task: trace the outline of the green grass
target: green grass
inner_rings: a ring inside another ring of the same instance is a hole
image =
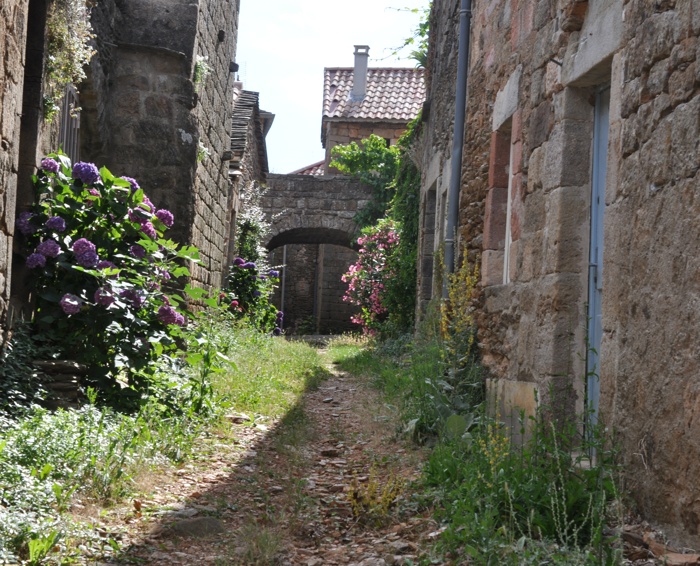
[[[190,458],[197,439],[221,428],[221,417],[232,408],[253,416],[284,417],[290,425],[281,444],[296,444],[310,433],[299,401],[304,392],[317,386],[329,374],[317,352],[305,344],[272,337],[243,326],[228,324],[213,317],[190,331],[188,357],[195,365],[180,362],[165,364],[150,387],[150,396],[133,415],[118,413],[108,408],[88,405],[76,410],[51,412],[35,407],[20,412],[20,416],[0,413],[0,564],[24,559],[37,564],[47,557],[54,561],[68,561],[81,552],[76,547],[81,544],[97,556],[105,552],[105,542],[88,526],[73,521],[66,511],[75,498],[105,506],[132,494],[140,475]]]
[[[282,416],[294,406],[304,391],[317,388],[320,382],[328,376],[317,351],[303,342],[287,341],[282,338],[261,334],[253,330],[244,327],[237,329],[229,344],[227,355],[234,363],[236,367],[227,367],[225,371],[216,374],[213,380],[215,394],[228,400],[234,409],[249,414],[257,414],[275,418]]]

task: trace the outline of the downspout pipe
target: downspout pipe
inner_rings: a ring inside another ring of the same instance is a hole
[[[457,72],[454,132],[453,137],[450,182],[448,196],[448,209],[445,239],[445,266],[446,274],[452,274],[455,270],[455,247],[456,231],[459,219],[459,200],[461,183],[462,157],[464,142],[468,76],[471,21],[471,0],[461,0],[458,54],[458,68]],[[443,298],[448,298],[447,276],[445,277],[443,287]]]

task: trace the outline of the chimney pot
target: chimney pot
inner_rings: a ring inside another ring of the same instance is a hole
[[[350,96],[351,101],[359,101],[363,100],[366,94],[367,76],[369,53],[369,45],[355,45],[354,58],[353,87]]]

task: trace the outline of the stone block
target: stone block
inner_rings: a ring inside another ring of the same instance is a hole
[[[580,186],[588,182],[590,174],[590,159],[592,140],[592,124],[586,124],[571,120],[565,120],[555,126],[547,144],[544,162],[543,183],[544,190],[550,190],[556,187],[575,186]]]
[[[504,422],[508,430],[508,435],[514,446],[521,446],[528,441],[532,433],[532,419],[537,415],[539,394],[539,387],[537,383],[522,381],[515,381],[507,379],[486,379],[487,412],[490,416]],[[525,434],[522,434],[521,429],[525,429]]]
[[[481,272],[481,284],[486,287],[488,286],[499,285],[503,284],[503,265],[504,255],[502,250],[486,250],[482,253]]]
[[[506,188],[495,187],[489,190],[487,194],[485,206],[483,244],[484,249],[489,250],[502,250],[504,245],[505,237],[506,216],[507,204],[507,196],[508,192]]]
[[[528,127],[528,145],[531,151],[539,147],[547,140],[554,122],[554,115],[552,111],[552,106],[549,101],[545,101],[535,108],[530,117]]]
[[[699,167],[700,145],[700,94],[697,94],[690,102],[677,106],[672,115],[671,147],[672,155],[670,167],[675,177],[689,178],[697,175]],[[662,142],[668,140],[663,137]]]
[[[528,161],[527,190],[528,193],[532,193],[542,187],[542,179],[545,150],[543,147],[538,147],[533,150]]]
[[[588,86],[598,84],[609,78],[609,66],[615,52],[619,49],[622,35],[623,18],[622,13],[622,3],[614,1],[595,2],[590,5],[584,24],[580,33],[574,38],[573,33],[564,58],[562,68],[562,81],[563,85]]]
[[[700,66],[700,62],[694,62],[689,64],[684,68],[680,68],[672,73],[669,78],[668,87],[668,91],[671,98],[672,105],[675,106],[690,99],[694,92],[695,82],[697,74],[695,69]]]
[[[593,107],[591,103],[590,90],[572,87],[566,87],[560,92],[554,95],[553,99],[554,115],[554,119],[558,122],[562,120],[572,120],[586,122],[591,122],[593,119]]]
[[[587,240],[589,216],[589,198],[590,185],[576,187],[567,187],[555,189],[547,195],[547,210],[544,247],[545,253],[544,268],[547,273],[580,273],[585,271],[588,247]]]
[[[491,141],[489,159],[489,178],[488,182],[489,188],[504,187],[508,187],[508,172],[510,157],[510,132],[504,131],[494,131],[491,135]]]
[[[495,131],[500,129],[507,120],[511,117],[518,107],[519,99],[520,80],[522,73],[522,65],[519,65],[510,76],[505,86],[497,94],[493,109],[492,122],[492,130]]]

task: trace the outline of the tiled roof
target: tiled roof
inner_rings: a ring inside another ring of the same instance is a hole
[[[231,141],[231,148],[233,155],[232,165],[240,163],[247,148],[248,130],[251,125],[255,128],[255,134],[258,139],[258,148],[260,165],[264,173],[268,172],[267,154],[262,125],[260,121],[259,98],[259,93],[245,90],[234,92],[234,106],[232,114]]]
[[[304,175],[319,176],[324,175],[325,171],[325,161],[323,160],[294,171],[288,174],[295,175]]]
[[[366,94],[361,101],[350,101],[350,95],[353,84],[353,68],[325,68],[324,75],[323,119],[357,121],[409,122],[417,115],[425,99],[424,69],[411,68],[368,68],[367,73],[367,83]]]

